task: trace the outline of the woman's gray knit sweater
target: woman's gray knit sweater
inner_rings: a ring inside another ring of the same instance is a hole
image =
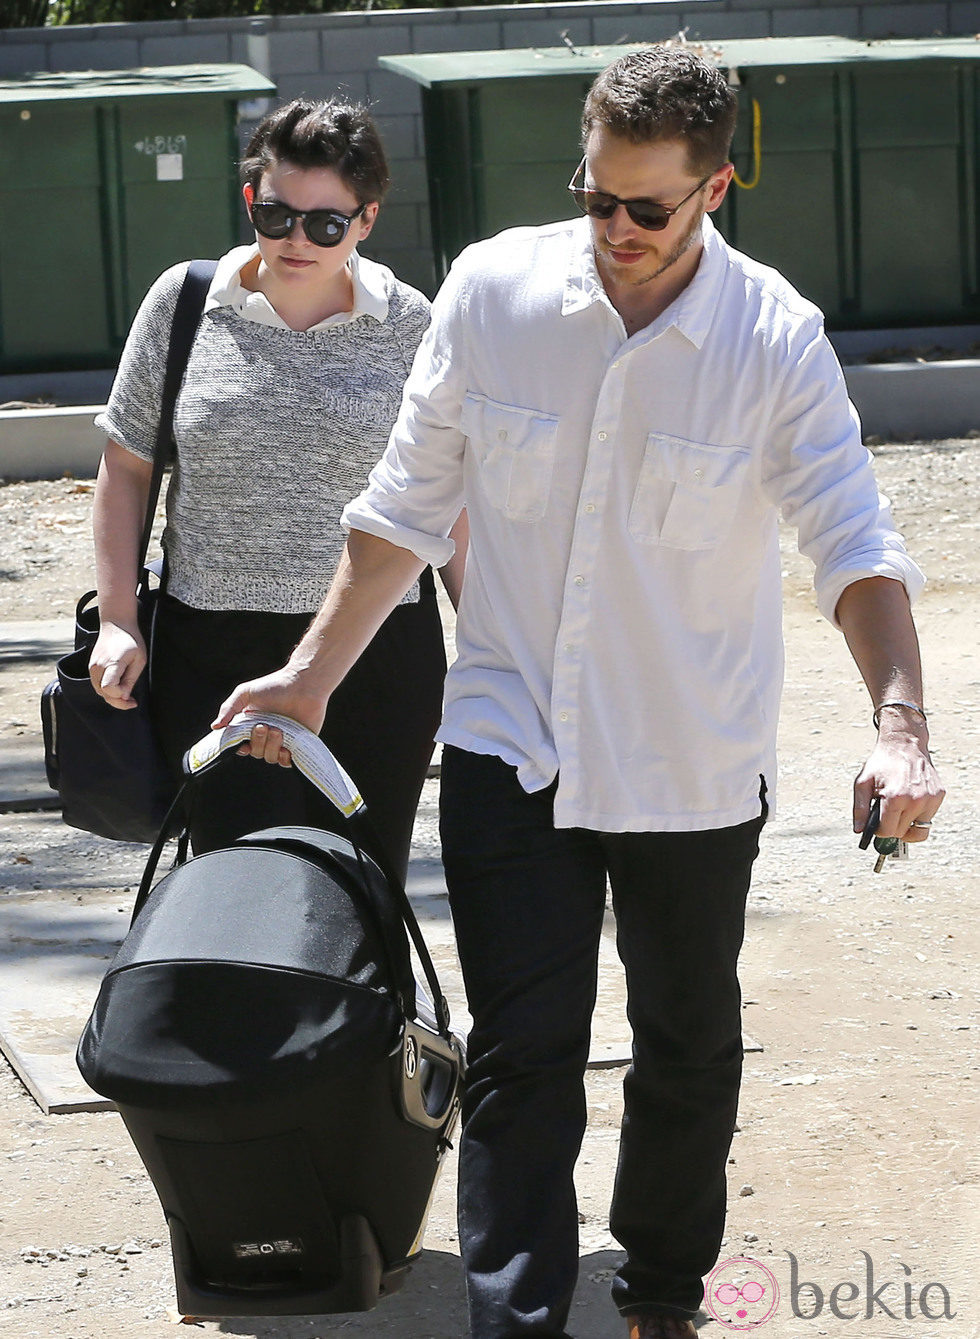
[[[205,312],[193,346],[175,412],[176,459],[169,488],[164,544],[168,557],[168,589],[175,598],[200,609],[307,613],[319,608],[344,544],[340,515],[384,450],[413,356],[430,317],[428,299],[382,267],[390,303],[386,321],[362,314],[350,321],[303,333],[252,322],[225,305]],[[106,410],[95,421],[107,435],[138,456],[152,460],[166,352],[176,299],[187,265],[183,263],[166,271],[151,288],[133,322]]]

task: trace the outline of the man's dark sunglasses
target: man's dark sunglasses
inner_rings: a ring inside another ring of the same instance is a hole
[[[251,218],[256,231],[266,238],[278,240],[290,236],[297,221],[301,221],[306,236],[314,244],[321,247],[333,247],[339,245],[345,238],[351,223],[364,212],[367,204],[362,204],[352,215],[346,215],[336,210],[324,209],[300,211],[278,201],[265,202],[253,201],[250,210]]]
[[[672,207],[646,199],[625,200],[609,193],[575,185],[576,180],[583,171],[587,159],[583,157],[568,186],[581,210],[590,217],[602,220],[609,220],[620,205],[625,208],[629,217],[637,226],[649,231],[658,231],[666,228],[672,216],[705,185],[715,173],[710,171],[677,205]]]

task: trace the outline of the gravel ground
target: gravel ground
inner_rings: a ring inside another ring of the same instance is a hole
[[[781,802],[758,863],[742,963],[746,1029],[765,1049],[747,1057],[740,1123],[732,1152],[730,1221],[722,1256],[749,1256],[767,1265],[783,1290],[780,1309],[762,1331],[770,1339],[855,1333],[878,1339],[980,1339],[975,1243],[980,1229],[977,949],[975,833],[980,829],[978,469],[980,446],[970,441],[878,446],[875,466],[903,531],[931,581],[916,613],[926,664],[933,746],[950,794],[929,841],[876,877],[849,830],[850,782],[872,742],[869,707],[840,639],[815,613],[807,564],[785,543],[788,667],[781,739]],[[0,1062],[0,1331],[6,1339],[164,1338],[176,1323],[165,1233],[157,1201],[117,1116],[111,1113],[45,1118],[7,1067]],[[0,486],[0,620],[66,617],[91,577],[91,483],[65,481]],[[304,1339],[383,1329],[397,1339],[448,1339],[463,1332],[451,1163],[436,1194],[423,1261],[403,1293],[367,1316],[197,1322],[206,1333]],[[605,1292],[619,1253],[605,1226],[621,1103],[621,1071],[592,1072],[588,1082],[590,1122],[579,1170],[582,1272],[570,1329],[582,1339],[624,1339]],[[91,896],[132,886],[140,855],[66,831],[52,814],[5,815],[0,852],[0,908],[49,889],[61,842],[91,854]],[[0,715],[15,736],[35,731],[37,693],[51,667],[25,663],[23,675],[5,689]],[[435,850],[434,784],[425,797],[418,834],[420,853]],[[603,1009],[622,1009],[621,984],[605,984]],[[728,1332],[705,1317],[706,1335]]]

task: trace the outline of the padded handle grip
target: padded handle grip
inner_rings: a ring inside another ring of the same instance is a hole
[[[350,818],[365,809],[364,802],[354,783],[321,739],[297,721],[274,713],[255,714],[241,713],[222,729],[212,731],[189,749],[183,758],[183,770],[190,777],[196,776],[214,766],[224,754],[247,741],[254,725],[263,724],[282,731],[284,745],[291,753],[294,765],[345,817]]]

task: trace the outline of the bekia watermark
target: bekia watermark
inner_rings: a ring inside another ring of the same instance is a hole
[[[790,1299],[793,1315],[799,1319],[814,1319],[825,1311],[841,1320],[869,1319],[882,1314],[892,1319],[914,1319],[921,1317],[929,1320],[952,1319],[957,1314],[952,1309],[949,1291],[942,1282],[932,1281],[921,1284],[912,1281],[912,1269],[898,1262],[905,1276],[903,1280],[889,1279],[880,1283],[876,1277],[874,1261],[868,1251],[860,1251],[865,1265],[862,1281],[845,1280],[827,1288],[816,1283],[800,1281],[798,1260],[791,1252],[787,1252],[791,1268]]]
[[[792,1252],[786,1252],[789,1269],[789,1286],[783,1302],[795,1319],[804,1321],[832,1317],[842,1321],[869,1320],[882,1316],[892,1320],[950,1320],[956,1317],[949,1290],[941,1281],[914,1279],[911,1267],[897,1261],[902,1277],[889,1276],[876,1266],[870,1254],[862,1250],[856,1277],[833,1282],[801,1277],[801,1264]],[[722,1326],[733,1331],[748,1331],[762,1327],[774,1316],[780,1304],[780,1288],[772,1269],[754,1258],[738,1256],[720,1262],[705,1281],[704,1309]]]

